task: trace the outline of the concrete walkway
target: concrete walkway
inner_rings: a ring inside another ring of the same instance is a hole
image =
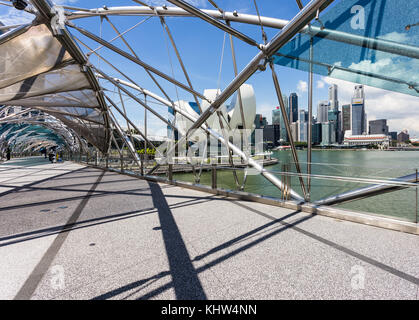
[[[0,243],[0,299],[418,299],[419,271],[419,236],[407,234],[256,203],[233,200],[177,187],[149,182],[111,172],[106,172],[68,162],[53,164],[42,158],[29,158],[0,164]]]

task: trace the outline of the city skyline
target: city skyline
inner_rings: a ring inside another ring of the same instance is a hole
[[[294,92],[290,93],[289,99],[286,94],[282,95],[290,127],[290,133],[294,142],[308,142],[308,129],[311,125],[312,131],[312,136],[311,140],[314,145],[328,146],[341,145],[351,146],[375,144],[380,147],[386,148],[393,144],[396,139],[398,143],[405,143],[411,138],[407,128],[399,131],[390,130],[386,118],[380,119],[368,120],[365,106],[367,101],[364,89],[364,85],[355,84],[353,88],[350,104],[343,104],[339,107],[340,103],[339,98],[339,87],[335,84],[331,84],[328,88],[328,100],[323,100],[318,102],[316,115],[309,119],[308,115],[308,111],[298,105],[298,95]],[[264,129],[264,141],[277,146],[290,141],[282,116],[280,108],[278,106],[272,110],[272,124],[269,124],[265,117],[261,114],[257,114],[256,119],[263,119],[263,122],[255,123],[256,127]],[[298,118],[293,114],[297,112]]]
[[[386,119],[391,131],[395,131],[400,132],[406,129],[412,138],[419,138],[419,118],[414,116],[408,117],[406,122],[400,121],[405,119],[396,115],[392,118],[392,113],[389,107],[385,108],[386,112],[377,112],[377,104],[383,104],[382,101],[388,99],[395,105],[394,109],[404,109],[411,105],[412,106],[410,111],[414,114],[415,104],[419,104],[416,97],[406,95],[364,85],[360,85],[364,88],[365,104],[365,109],[364,111],[367,116],[365,129],[368,134],[368,122],[375,120]],[[313,117],[318,120],[318,109],[320,103],[325,102],[328,104],[324,115],[327,119],[327,109],[332,107],[329,102],[329,88],[335,84],[338,89],[338,95],[339,111],[342,112],[342,108],[347,105],[351,105],[355,87],[359,84],[341,80],[322,77],[313,88],[313,95],[315,96],[318,89],[319,81],[323,82],[320,88],[324,95],[317,101],[313,100]],[[307,93],[299,91],[298,88],[304,87],[304,85],[299,84],[293,93],[297,94],[299,103],[298,108],[298,112],[301,110],[308,110],[307,104],[300,103],[300,101],[305,102]],[[257,108],[257,112],[267,118],[268,123],[272,123],[270,119],[271,114],[265,111],[260,112]],[[283,92],[283,95],[287,95],[292,94],[289,92]],[[401,103],[397,104],[398,98]],[[416,124],[414,123],[416,119]]]

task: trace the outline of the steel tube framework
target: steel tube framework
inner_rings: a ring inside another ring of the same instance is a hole
[[[278,102],[280,105],[281,112],[284,122],[291,148],[292,154],[294,159],[296,170],[299,175],[299,179],[300,185],[304,195],[304,198],[307,199],[307,193],[305,185],[303,179],[301,175],[301,170],[295,146],[290,127],[288,116],[283,100],[281,91],[276,73],[272,62],[271,61],[270,66],[272,73],[272,77],[274,84],[278,100]]]
[[[308,95],[308,134],[307,139],[308,143],[307,148],[307,172],[308,176],[307,181],[307,201],[310,201],[311,178],[310,177],[311,173],[312,151],[312,142],[313,144],[312,134],[313,116],[312,112],[313,90],[313,63],[310,63],[309,68]],[[310,42],[310,62],[313,60],[313,40],[311,37]],[[301,2],[298,3],[301,5]]]
[[[167,0],[171,3],[181,8],[195,16],[196,16],[211,24],[224,31],[253,46],[260,48],[260,45],[253,39],[236,30],[230,26],[222,23],[208,14],[184,1],[180,0]]]
[[[103,45],[109,49],[115,52],[137,64],[150,71],[185,90],[191,93],[191,94],[199,96],[200,98],[208,101],[208,99],[199,93],[169,76],[132,55],[106,41],[90,32],[73,24],[74,23],[67,22],[68,25],[87,37]]]
[[[398,43],[381,39],[371,38],[356,35],[334,30],[312,26],[310,28],[307,26],[302,28],[299,32],[309,34],[314,36],[358,46],[369,48],[373,48],[376,50],[419,59],[419,48],[412,46]],[[181,8],[173,7],[154,7],[153,10],[148,7],[134,6],[129,6],[125,7],[108,7],[106,10],[102,8],[92,9],[88,12],[70,12],[68,18],[70,20],[102,15],[154,15],[157,13],[162,16],[187,17],[191,17],[195,16]],[[261,16],[260,18],[256,15],[231,12],[224,11],[223,14],[217,10],[200,10],[215,19],[257,25],[261,24],[266,27],[270,27],[280,29],[284,28],[289,22],[288,20],[267,17]]]

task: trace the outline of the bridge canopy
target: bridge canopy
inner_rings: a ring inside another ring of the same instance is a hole
[[[106,150],[108,144],[106,140],[107,125],[103,107],[98,98],[97,89],[87,75],[86,68],[82,68],[80,64],[70,53],[46,25],[33,23],[10,31],[0,36],[0,72],[2,76],[0,80],[0,105],[6,106],[20,106],[40,110],[55,117],[59,121],[102,151]]]
[[[63,148],[68,142],[65,138],[52,129],[42,125],[19,123],[0,124],[0,152],[5,153],[7,149],[13,147],[14,152],[25,152],[29,150],[38,151],[42,148],[54,147]]]

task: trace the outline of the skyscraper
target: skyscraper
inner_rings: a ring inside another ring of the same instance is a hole
[[[264,126],[263,131],[263,141],[269,143],[273,145],[271,146],[275,146],[279,145],[280,133],[279,125],[278,124],[274,124],[270,125],[268,124]]]
[[[266,117],[264,117],[260,114],[256,114],[255,117],[254,123],[255,127],[255,129],[263,129],[267,124]]]
[[[335,123],[333,122],[327,122],[322,124],[322,141],[321,145],[326,145],[324,146],[330,145],[336,143],[335,136],[336,129],[335,128]]]
[[[281,121],[281,111],[279,106],[278,106],[273,110],[272,111],[272,124],[276,124],[280,125]]]
[[[329,101],[320,101],[318,105],[317,112],[317,122],[322,123],[324,123],[328,121],[328,115]]]
[[[351,121],[352,135],[361,135],[364,131],[364,109],[362,104],[352,104],[351,107]]]
[[[343,133],[348,130],[351,130],[351,114],[350,116],[351,110],[351,105],[349,104],[344,104],[346,105],[342,105],[342,111],[341,115],[342,119],[342,129]]]
[[[355,88],[353,97],[351,103],[351,125],[352,135],[361,135],[368,130],[366,130],[365,102],[365,98],[363,85],[356,85]]]
[[[308,111],[302,110],[301,111],[300,109],[299,114],[298,120],[303,122],[307,122],[308,120]]]
[[[337,111],[339,106],[338,97],[338,89],[337,85],[334,84],[329,87],[329,100],[330,104],[329,106],[329,110],[332,110]]]
[[[298,137],[298,122],[292,122],[290,126],[292,138],[293,138],[293,141],[297,141],[299,140]]]
[[[363,85],[356,85],[355,88],[353,99],[364,99],[365,97]]]
[[[395,131],[391,131],[393,132],[389,132],[389,136],[391,137],[391,140],[396,140],[397,142],[397,132]]]
[[[304,110],[300,110],[299,112],[298,129],[298,137],[297,141],[305,142],[309,141],[307,140],[308,132],[308,112]]]
[[[313,123],[312,128],[312,143],[316,145],[321,143],[322,141],[322,124],[320,123]]]
[[[367,133],[368,132],[368,128],[367,113],[365,111],[365,106],[364,109],[364,122],[363,133]]]
[[[296,122],[298,119],[298,97],[296,93],[291,93],[289,99],[290,117],[290,122]]]
[[[288,137],[287,132],[285,127],[285,123],[281,112],[280,117],[281,117],[280,124],[280,139],[285,140],[283,141],[288,141]],[[283,100],[288,117],[288,120],[290,120],[290,110],[288,101],[288,97],[284,94],[283,96],[282,94]]]

